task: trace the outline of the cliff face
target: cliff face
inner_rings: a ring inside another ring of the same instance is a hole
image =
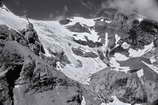
[[[8,29],[8,27],[6,26],[0,26],[1,32],[0,42],[1,46],[0,54],[1,58],[0,57],[1,75],[0,83],[1,89],[0,94],[1,98],[0,99],[1,105],[27,105],[25,104],[34,105],[41,105],[45,104],[50,105],[50,104],[59,105],[77,105],[81,104],[82,98],[82,91],[80,87],[79,83],[76,82],[68,78],[62,73],[58,71],[52,66],[46,63],[46,60],[41,58],[33,52],[29,46],[28,47],[29,43],[26,42],[27,40],[20,36],[16,31]],[[27,43],[27,44],[22,45],[24,44],[22,43]]]

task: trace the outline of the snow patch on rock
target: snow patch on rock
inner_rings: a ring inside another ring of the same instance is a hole
[[[66,25],[74,25],[74,24],[79,22],[82,26],[83,24],[89,26],[90,26],[90,27],[95,25],[95,23],[94,19],[89,19],[81,17],[74,17],[69,19],[71,20],[69,21],[73,21]]]
[[[116,40],[115,43],[117,47],[118,45],[118,43],[121,38],[118,34],[115,34],[115,38]]]
[[[157,73],[158,73],[158,67],[155,66],[151,64],[145,63],[147,62],[142,61],[142,63],[143,63],[151,69]]]
[[[129,56],[132,57],[140,57],[152,50],[154,46],[154,45],[153,41],[151,44],[144,46],[144,49],[141,49],[135,50],[131,48],[129,50]]]
[[[117,58],[112,57],[110,60],[110,65],[112,68],[112,70],[125,72],[126,74],[130,69],[130,67],[121,67],[117,60],[115,59]]]
[[[114,101],[110,103],[105,104],[105,103],[100,104],[102,105],[132,105],[130,104],[121,102],[116,96],[113,96]],[[137,105],[141,105],[139,104],[134,104]]]
[[[139,69],[141,70],[137,71],[137,74],[139,78],[143,77],[144,75],[144,70],[143,69]]]
[[[127,49],[131,46],[126,42],[125,42],[121,45],[124,49]]]
[[[128,57],[120,53],[115,53],[114,56],[117,61],[125,61],[129,59]]]
[[[86,102],[84,97],[82,95],[83,101],[82,99],[81,105],[86,105]]]

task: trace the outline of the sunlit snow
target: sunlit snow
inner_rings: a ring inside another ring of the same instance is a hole
[[[82,97],[83,99],[81,103],[81,105],[86,105],[86,102],[84,97]]]
[[[126,42],[125,42],[120,46],[123,47],[125,49],[127,49],[131,46]]]
[[[90,30],[90,33],[85,33],[87,32],[83,33],[72,32],[72,34],[76,34],[77,35],[73,36],[76,40],[88,41],[85,39],[85,36],[90,40],[94,42],[97,42],[98,41],[98,37],[97,32],[94,31],[96,30]]]
[[[108,104],[103,103],[100,105],[132,105],[130,104],[121,102],[116,96],[113,96],[114,101],[111,103],[106,103]],[[134,104],[137,105],[141,105],[139,104]]]
[[[137,15],[139,16],[137,18],[139,22],[143,21],[143,20],[145,17],[141,15]]]
[[[155,57],[156,56],[152,56],[151,58],[150,56],[150,62],[153,63],[157,61]]]
[[[115,38],[116,40],[115,43],[117,47],[118,45],[118,43],[121,38],[120,37],[118,34],[115,34]]]
[[[71,21],[73,21],[66,25],[74,25],[74,24],[79,22],[82,26],[83,24],[89,26],[94,26],[95,24],[95,23],[94,19],[89,19],[81,17],[72,17],[74,18],[70,18]]]
[[[158,67],[151,64],[145,63],[147,62],[142,61],[144,64],[157,73],[158,73]]]
[[[129,59],[128,57],[120,53],[115,53],[114,56],[117,61],[125,61]]]
[[[140,79],[144,74],[144,70],[143,69],[139,69],[141,70],[137,71],[137,74]]]
[[[144,46],[144,49],[141,49],[135,50],[131,48],[129,50],[129,56],[132,57],[140,57],[153,49],[154,46],[153,41],[151,44]]]
[[[125,72],[126,74],[130,69],[130,67],[121,67],[119,63],[117,62],[116,58],[112,57],[110,60],[110,64],[112,65],[110,65],[113,69],[112,70]]]

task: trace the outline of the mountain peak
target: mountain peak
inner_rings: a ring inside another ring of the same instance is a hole
[[[0,88],[0,97],[0,104],[5,105],[23,105],[27,104],[32,105],[80,105],[84,104],[89,105],[100,105],[104,103],[108,105],[114,105],[119,104],[123,105],[150,104],[157,102],[158,98],[157,79],[158,81],[157,62],[157,56],[158,24],[157,22],[135,14],[131,15],[124,14],[112,8],[108,8],[101,11],[98,16],[94,18],[74,17],[61,20],[41,20],[29,19],[29,21],[22,17],[16,15],[7,9],[4,5],[0,10]]]

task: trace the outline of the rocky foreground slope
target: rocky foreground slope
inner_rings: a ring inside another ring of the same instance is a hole
[[[157,45],[158,27],[157,22],[146,19],[139,22],[137,18],[127,19],[126,15],[119,14],[117,18],[113,20],[113,14],[110,15],[109,8],[99,15],[101,18],[86,20],[84,24],[74,22],[73,19],[60,21],[60,25],[50,21],[38,21],[32,20],[37,35],[35,39],[33,39],[39,43],[33,43],[26,37],[21,28],[25,27],[26,21],[3,9],[0,9],[0,64],[0,105],[107,105],[158,105],[158,80],[157,57]],[[104,56],[101,49],[108,49],[108,57]],[[99,38],[104,39],[104,41],[98,41]],[[85,25],[87,21],[92,24]],[[119,41],[116,37],[118,33]],[[101,38],[109,35],[109,37],[105,38]],[[104,42],[108,42],[106,47]],[[90,80],[87,82],[87,77]],[[59,65],[63,66],[58,67]],[[115,15],[115,11],[113,10]],[[118,41],[118,43],[114,43]]]

